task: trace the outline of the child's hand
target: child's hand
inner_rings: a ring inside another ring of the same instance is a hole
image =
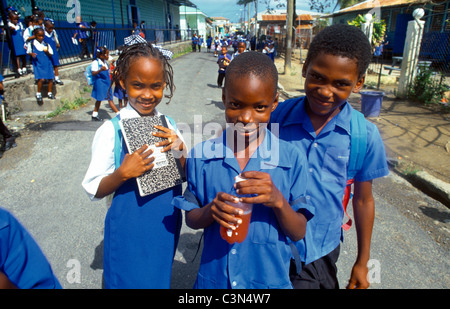
[[[223,192],[219,192],[214,199],[209,205],[211,210],[211,214],[214,220],[222,226],[227,229],[235,229],[236,225],[241,224],[241,219],[234,216],[242,214],[242,210],[231,205],[226,203],[229,202],[232,204],[238,202],[238,199],[234,196]]]
[[[159,130],[164,132],[153,132],[153,135],[159,137],[166,138],[166,140],[155,144],[156,147],[165,146],[162,150],[161,152],[166,152],[172,149],[176,151],[183,151],[185,148],[185,146],[181,139],[179,138],[175,132],[175,131],[169,129],[163,126],[159,126],[155,125],[154,127]]]
[[[285,199],[282,194],[274,184],[272,180],[270,174],[258,171],[248,171],[241,174],[242,177],[246,179],[246,180],[239,182],[235,184],[235,188],[238,194],[248,194],[257,195],[254,197],[243,197],[242,200],[244,203],[255,204],[262,204],[268,207],[275,208],[281,208]]]
[[[34,58],[38,57],[37,56],[37,53],[31,53],[30,55]]]
[[[154,166],[153,162],[155,158],[153,157],[149,157],[154,151],[150,149],[147,151],[148,145],[144,145],[132,154],[126,154],[124,159],[122,163],[119,168],[121,175],[122,179],[127,180],[133,178],[139,177],[146,172],[152,169]]]

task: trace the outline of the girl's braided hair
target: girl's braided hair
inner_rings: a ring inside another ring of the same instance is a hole
[[[175,89],[173,78],[173,69],[166,58],[158,49],[154,47],[151,43],[147,42],[148,43],[139,43],[128,46],[125,47],[118,58],[117,63],[112,75],[112,84],[116,86],[120,86],[120,80],[125,81],[128,75],[130,66],[133,62],[140,57],[148,57],[159,60],[163,66],[164,74],[164,81],[166,85],[166,89],[171,93],[163,95],[170,100],[166,103],[168,104],[173,96]]]

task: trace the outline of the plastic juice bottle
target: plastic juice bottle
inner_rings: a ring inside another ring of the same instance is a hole
[[[237,225],[235,230],[225,228],[221,226],[220,231],[221,237],[229,243],[232,244],[236,242],[241,243],[244,241],[247,235],[252,213],[253,204],[239,202],[237,203],[228,203],[228,204],[243,210],[243,215],[234,215],[242,220],[241,224]],[[237,197],[250,197],[251,195],[238,195],[233,187],[233,191],[231,194]],[[235,176],[235,183],[245,180],[245,179],[239,176]]]

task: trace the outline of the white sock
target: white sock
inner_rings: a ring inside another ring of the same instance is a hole
[[[48,92],[49,97],[51,94],[52,96],[52,92]]]
[[[55,80],[57,81],[61,80],[59,78],[59,76],[55,76]]]
[[[98,116],[98,112],[93,111],[92,116],[93,117],[97,117]]]
[[[42,97],[42,94],[39,92],[37,92],[36,95],[38,97]]]

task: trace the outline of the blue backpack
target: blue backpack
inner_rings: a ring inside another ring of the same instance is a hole
[[[343,206],[344,212],[348,219],[347,223],[343,224],[342,227],[345,231],[349,230],[352,224],[352,219],[347,213],[347,206],[351,197],[352,199],[351,187],[354,182],[354,178],[357,172],[362,168],[367,149],[367,131],[366,122],[365,118],[363,114],[353,109],[352,111],[350,129],[351,133],[350,150],[350,155],[348,167],[347,172],[347,184],[345,190],[345,194],[343,200]]]
[[[87,80],[88,85],[93,85],[94,83],[94,76],[92,74],[92,61],[86,68],[85,73],[84,73]]]

